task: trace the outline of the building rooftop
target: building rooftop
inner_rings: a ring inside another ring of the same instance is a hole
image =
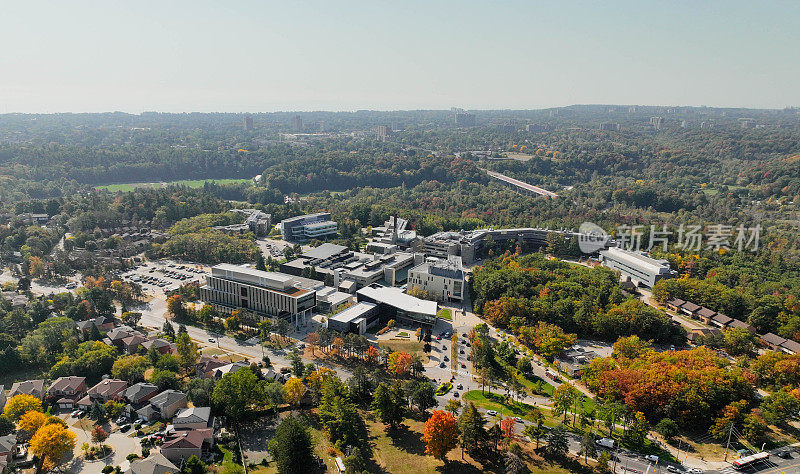
[[[599,253],[606,258],[622,262],[649,272],[655,274],[669,274],[671,271],[668,260],[659,260],[651,258],[642,253],[630,251],[617,247],[611,247],[605,250],[601,250]]]
[[[295,286],[298,282],[294,276],[282,273],[264,271],[238,265],[228,264],[218,264],[211,268],[211,276],[217,277],[268,288],[275,291],[283,292],[292,296],[300,296],[310,291]]]
[[[406,294],[398,288],[373,285],[367,287],[361,288],[357,293],[382,303],[388,304],[402,310],[413,313],[427,314],[436,317],[438,306],[436,302],[424,300]]]
[[[377,306],[375,304],[367,302],[360,302],[330,317],[329,320],[333,320],[342,323],[349,323],[359,318],[363,317],[363,315]]]
[[[305,258],[320,259],[324,260],[348,251],[348,248],[344,246],[330,243],[324,243],[316,247],[312,248],[308,251],[303,253],[301,256]]]

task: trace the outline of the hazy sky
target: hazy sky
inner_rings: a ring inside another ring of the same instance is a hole
[[[123,111],[245,111],[451,108],[535,108],[583,103],[781,107],[800,104],[800,3],[796,1],[554,1],[352,1],[345,0],[303,1],[171,0],[71,1],[1,0],[0,21],[0,112]]]

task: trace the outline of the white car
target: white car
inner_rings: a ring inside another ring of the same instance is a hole
[[[685,472],[692,474],[702,474],[704,471],[702,469],[698,468],[690,468]]]
[[[498,413],[494,410],[488,410],[487,413],[488,415],[493,416],[497,416]]]
[[[211,343],[216,343],[216,339],[214,338],[208,338],[208,342]]]
[[[656,455],[647,455],[646,454],[645,459],[652,463],[656,463],[659,461],[659,457]]]

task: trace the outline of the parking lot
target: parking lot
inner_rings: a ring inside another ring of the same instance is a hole
[[[140,284],[144,290],[153,292],[155,294],[160,291],[165,292],[176,289],[178,286],[193,282],[198,282],[202,283],[203,277],[209,270],[201,264],[194,264],[180,263],[168,261],[159,261],[157,262],[146,262],[131,269],[121,275],[124,280]]]

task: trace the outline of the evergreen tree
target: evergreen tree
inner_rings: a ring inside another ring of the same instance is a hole
[[[473,453],[477,451],[485,441],[487,436],[484,426],[485,420],[472,402],[468,402],[461,415],[458,420],[462,448],[466,449],[468,452]]]
[[[275,435],[269,444],[269,449],[277,464],[278,471],[283,474],[301,474],[309,471],[309,466],[313,465],[311,438],[305,426],[293,416],[284,419],[276,430]]]
[[[399,387],[391,388],[386,383],[382,383],[377,386],[372,404],[372,408],[376,412],[383,423],[388,424],[393,428],[397,427],[402,421],[404,416],[405,403],[402,391]]]

